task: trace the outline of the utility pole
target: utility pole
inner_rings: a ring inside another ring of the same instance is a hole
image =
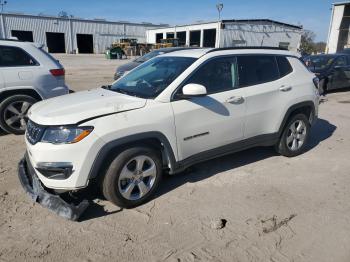
[[[1,15],[3,13],[4,9],[4,7],[7,3],[7,1],[1,0],[0,0],[1,10]]]
[[[0,20],[1,24],[1,36],[4,40],[6,38],[6,34],[5,29],[4,20],[3,13],[4,7],[7,3],[7,1],[5,0],[0,0],[1,9],[0,18],[1,22]]]
[[[219,19],[218,19],[220,22],[221,18],[221,14],[223,7],[224,7],[222,3],[218,3],[216,6],[217,9],[219,14]]]

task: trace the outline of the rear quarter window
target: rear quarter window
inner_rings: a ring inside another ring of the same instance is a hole
[[[283,77],[293,72],[293,69],[289,62],[287,58],[283,56],[277,56],[276,58],[279,69],[280,75],[280,77]]]
[[[8,46],[0,46],[0,67],[11,67],[30,66],[34,66],[38,65],[38,62],[22,49],[18,47]]]

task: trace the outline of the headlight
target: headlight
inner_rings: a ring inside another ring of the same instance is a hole
[[[93,128],[94,127],[78,127],[62,126],[60,127],[50,127],[46,129],[42,137],[41,142],[51,143],[56,144],[67,144],[76,143],[80,141],[90,134],[92,132]]]

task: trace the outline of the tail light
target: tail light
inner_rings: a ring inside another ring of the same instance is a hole
[[[56,77],[60,76],[64,76],[65,75],[65,71],[62,67],[62,69],[51,69],[50,72],[52,75]]]
[[[314,79],[313,77],[313,82],[315,86],[315,87],[318,91],[319,87],[319,79],[320,78],[316,77]]]

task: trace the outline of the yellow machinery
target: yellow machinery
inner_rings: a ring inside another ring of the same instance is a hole
[[[164,48],[175,47],[179,46],[179,39],[175,38],[169,38],[167,39],[161,39],[161,42],[156,44],[155,43],[154,49]]]

